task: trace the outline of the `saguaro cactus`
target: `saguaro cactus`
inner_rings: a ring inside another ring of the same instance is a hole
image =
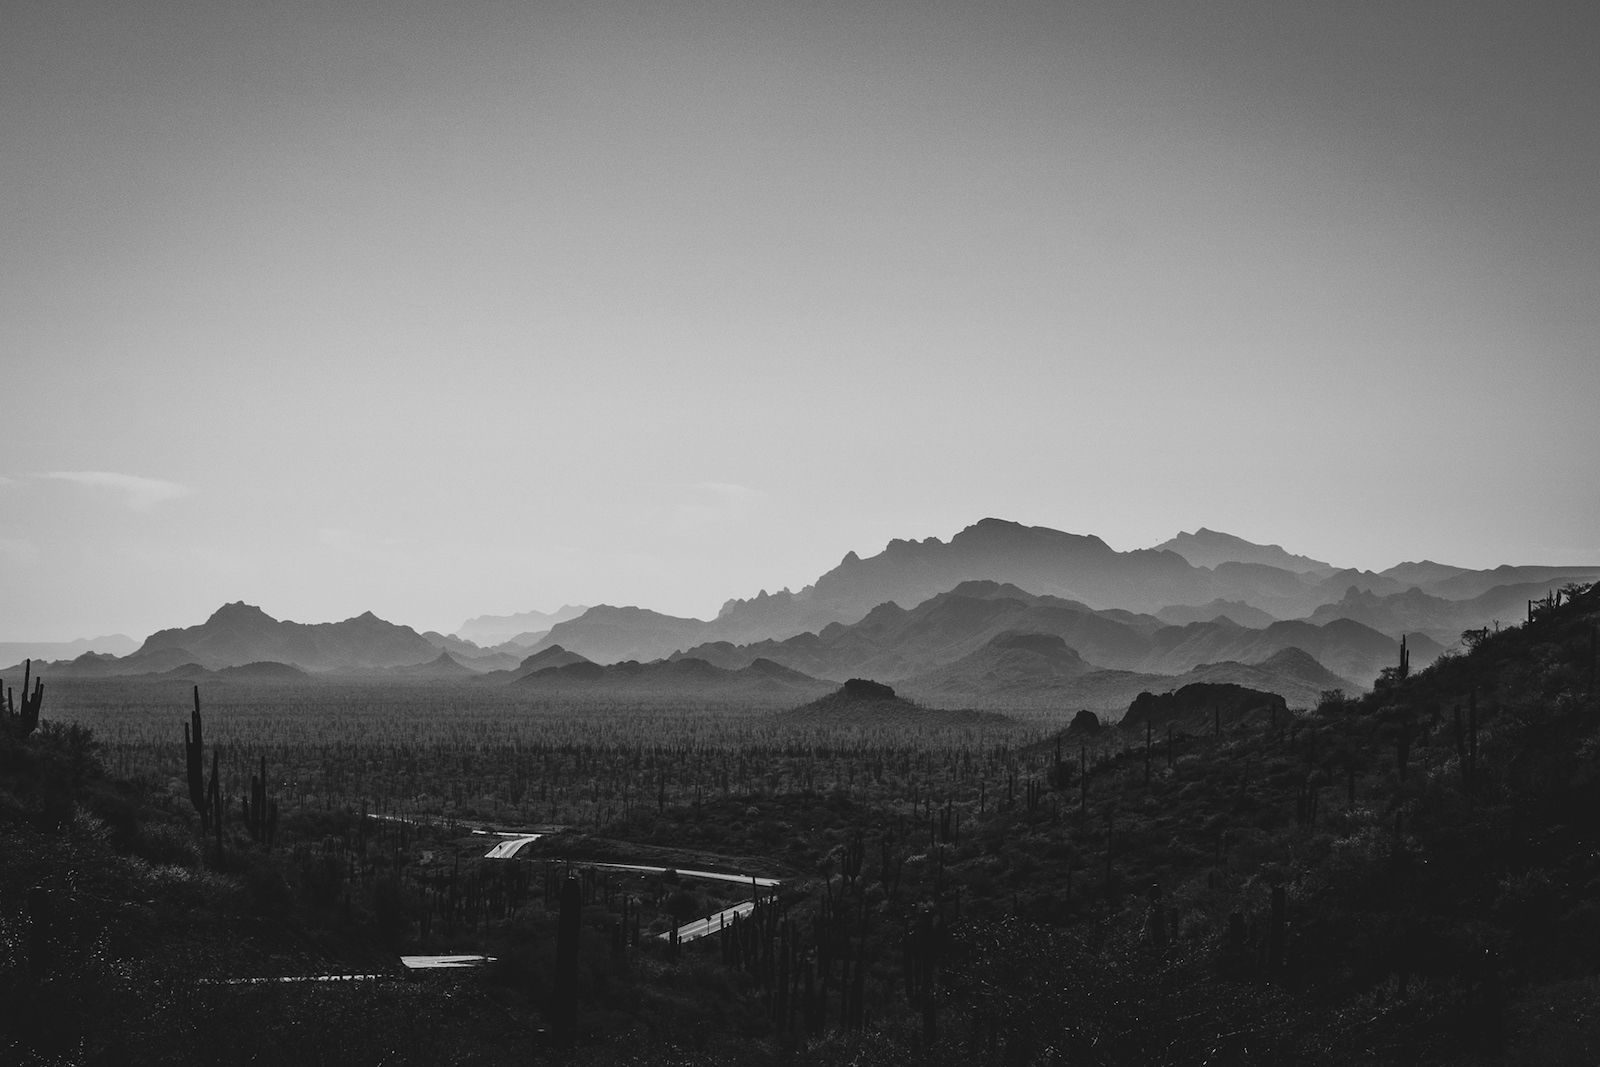
[[[220,858],[223,846],[223,820],[224,808],[220,788],[220,777],[218,769],[218,753],[214,746],[211,775],[207,795],[207,802],[210,813],[211,826],[215,834],[218,857]]]
[[[1153,743],[1153,725],[1151,721],[1146,719],[1146,737],[1144,755],[1144,780],[1147,785],[1150,781],[1151,775],[1151,758]]]
[[[1154,882],[1149,889],[1149,911],[1147,923],[1151,941],[1156,947],[1164,947],[1168,940],[1165,907],[1163,902],[1161,886]]]
[[[1286,890],[1281,886],[1275,886],[1272,891],[1267,963],[1269,980],[1276,982],[1283,979],[1285,952],[1285,932]]]
[[[1469,691],[1468,732],[1466,750],[1466,765],[1465,772],[1466,788],[1470,798],[1476,793],[1476,769],[1478,750],[1478,722],[1476,690]]]
[[[861,873],[865,855],[864,843],[859,830],[847,846],[844,854],[841,869],[847,886],[853,886]]]
[[[582,888],[577,876],[570,874],[561,886],[555,969],[552,985],[552,1027],[558,1037],[570,1040],[576,1029],[577,994],[577,967],[582,905]]]
[[[1080,745],[1080,817],[1086,817],[1087,809],[1088,779],[1088,766],[1086,746]]]
[[[12,690],[6,690],[5,713],[5,728],[18,739],[25,739],[37,728],[42,703],[43,679],[31,679],[31,658],[25,662],[22,710],[18,712]],[[30,692],[30,678],[33,686]]]
[[[190,722],[184,726],[184,740],[188,788],[192,805],[200,816],[203,830],[210,828],[210,805],[208,801],[204,771],[203,750],[203,730],[198,685],[193,690],[193,709]]]
[[[278,806],[276,800],[267,796],[266,788],[267,782],[265,756],[260,758],[260,774],[251,778],[251,797],[243,799],[243,817],[248,831],[253,840],[270,848],[274,841],[278,815]]]
[[[1416,728],[1414,722],[1408,715],[1398,726],[1395,739],[1398,775],[1401,782],[1406,780],[1409,756]]]
[[[1104,856],[1104,893],[1108,909],[1114,908],[1115,902],[1115,897],[1113,875],[1113,851],[1115,835],[1114,816],[1113,811],[1108,809],[1105,813],[1106,833]]]
[[[28,892],[28,925],[27,940],[29,971],[35,980],[44,978],[49,972],[51,940],[51,899],[49,890],[43,886],[34,886]]]
[[[915,924],[908,933],[907,988],[908,997],[921,1006],[924,1042],[931,1045],[937,1038],[938,999],[937,994],[940,930],[936,914],[930,906],[925,905],[919,909]]]

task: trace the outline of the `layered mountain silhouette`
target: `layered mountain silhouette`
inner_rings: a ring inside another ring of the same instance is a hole
[[[1273,616],[1242,601],[1227,601],[1219,598],[1204,605],[1193,606],[1177,605],[1165,607],[1155,613],[1157,618],[1170,625],[1184,625],[1194,622],[1208,622],[1223,618],[1242,626],[1251,627],[1265,627],[1278,620]]]
[[[892,603],[881,605],[856,624],[827,626],[821,633],[738,646],[727,643],[698,646],[682,654],[734,669],[762,656],[817,677],[840,679],[861,674],[902,684],[907,691],[973,697],[982,692],[1037,693],[1040,700],[1075,692],[1117,694],[1115,699],[1094,698],[1092,707],[1123,707],[1126,685],[1148,688],[1159,675],[1177,676],[1231,662],[1228,670],[1313,700],[1319,689],[1368,686],[1383,668],[1399,662],[1399,642],[1360,623],[1339,619],[1324,625],[1282,621],[1261,629],[1244,628],[1225,619],[1169,627],[1155,617],[1114,610],[1095,611],[1082,603],[1028,593],[1010,584],[968,581],[907,611]],[[1300,669],[1283,674],[1291,662],[1272,658],[1287,649],[1295,649],[1326,673],[1313,682]],[[1421,634],[1411,641],[1414,666],[1431,661],[1443,648]],[[1138,674],[1142,679],[1075,681],[1096,669]]]
[[[1351,570],[1209,529],[1181,534],[1157,548],[1118,552],[1098,538],[988,518],[966,528],[950,539],[894,540],[879,554],[864,559],[853,552],[809,587],[727,602],[713,621],[676,617],[634,607],[599,606],[576,618],[554,624],[535,649],[556,643],[598,662],[658,658],[688,649],[725,643],[736,646],[823,632],[833,623],[855,624],[886,603],[909,609],[967,581],[990,580],[1100,610],[1117,609],[1177,624],[1226,618],[1245,626],[1262,627],[1273,621],[1303,619],[1324,606],[1343,602],[1351,589],[1383,598],[1415,588],[1442,599],[1471,599],[1501,585],[1600,578],[1600,567],[1504,567],[1491,571],[1470,571],[1428,561],[1401,564],[1384,572]],[[1447,636],[1440,627],[1416,626],[1440,641]],[[1318,617],[1319,623],[1344,616],[1336,610]],[[1384,631],[1396,640],[1404,630]]]
[[[969,700],[1005,699],[1021,697],[1024,703],[1036,703],[1039,697],[1073,690],[1073,682],[1097,669],[1088,663],[1057,634],[1019,631],[1006,631],[991,639],[978,649],[950,663],[913,677],[905,688],[947,699],[953,697]]]
[[[1260,545],[1230,534],[1210,530],[1203,527],[1192,533],[1181,532],[1173,538],[1155,547],[1157,551],[1173,551],[1197,567],[1213,568],[1223,563],[1253,563],[1266,565],[1296,573],[1326,575],[1338,569],[1329,563],[1290,553],[1277,544]]]
[[[453,659],[475,671],[495,671],[515,668],[522,659],[526,647],[513,644],[506,644],[486,649],[473,642],[450,635],[443,635],[433,630],[421,634],[435,648],[448,652]]]
[[[421,633],[367,613],[341,622],[306,624],[278,620],[243,602],[225,605],[202,624],[158,632],[125,657],[92,651],[48,665],[56,677],[216,672],[269,661],[315,675],[499,683],[538,676],[529,688],[584,685],[594,694],[713,693],[767,700],[775,693],[808,693],[850,677],[879,677],[920,698],[992,706],[1007,701],[1121,708],[1142,688],[1160,692],[1188,682],[1235,683],[1278,693],[1295,703],[1309,703],[1322,689],[1366,687],[1399,657],[1399,639],[1406,637],[1414,669],[1425,665],[1467,630],[1523,618],[1527,601],[1570,582],[1600,579],[1600,567],[1506,566],[1480,572],[1423,559],[1376,572],[1347,569],[1203,527],[1152,548],[1119,553],[1098,538],[988,518],[949,539],[893,540],[876,556],[850,554],[810,586],[727,602],[714,620],[676,617],[638,607],[606,605],[470,619],[456,635]]]
[[[522,660],[517,668],[518,676],[553,667],[561,667],[576,663],[589,663],[586,658],[555,645],[529,655]]]
[[[549,613],[530,611],[508,615],[484,615],[466,620],[453,636],[483,647],[491,647],[507,644],[530,647],[546,634],[553,625],[579,616],[588,610],[587,606],[565,605],[556,611]]]
[[[164,630],[150,636],[129,660],[177,649],[187,651],[190,660],[212,669],[264,660],[287,663],[309,670],[353,669],[408,665],[426,662],[438,656],[436,648],[412,628],[384,621],[370,612],[336,623],[304,624],[274,619],[258,607],[237,602],[222,606],[203,624],[185,628]]]
[[[43,661],[70,660],[87,653],[127,656],[138,649],[140,643],[125,635],[118,634],[65,642],[0,642],[0,664],[19,663],[29,659]]]
[[[71,661],[50,664],[52,674],[62,677],[95,677],[162,673],[182,668],[212,671],[272,662],[313,673],[368,673],[390,668],[435,665],[438,671],[446,668],[438,662],[442,650],[411,628],[388,622],[370,613],[335,623],[304,624],[274,619],[258,607],[236,602],[222,606],[203,623],[194,626],[164,630],[150,636],[134,653],[124,657],[88,654]]]
[[[463,664],[449,652],[441,651],[437,657],[425,663],[371,668],[346,669],[340,673],[347,678],[373,678],[387,680],[454,681],[476,680],[482,677],[482,673]]]
[[[1463,600],[1426,593],[1416,585],[1402,592],[1381,595],[1351,586],[1340,601],[1320,606],[1311,613],[1307,621],[1323,623],[1338,619],[1350,619],[1389,634],[1420,632],[1447,646],[1455,643],[1461,632],[1493,625],[1496,621],[1510,623],[1524,620],[1528,601],[1542,599],[1552,590],[1572,582],[1593,581],[1593,574],[1569,574],[1564,570],[1541,580],[1494,586]],[[1470,591],[1479,587],[1486,578],[1471,571],[1436,584],[1458,591]]]
[[[1231,661],[1199,664],[1177,675],[1137,671],[1100,669],[1087,664],[1054,635],[1001,635],[968,657],[898,683],[902,691],[917,699],[936,704],[962,703],[982,707],[1095,708],[1111,720],[1141,692],[1162,692],[1189,684],[1231,684],[1271,693],[1297,707],[1315,706],[1323,692],[1334,689],[1356,692],[1358,685],[1329,671],[1302,649],[1286,647],[1256,664]]]
[[[275,685],[313,683],[319,681],[317,677],[290,665],[278,662],[264,661],[209,670],[195,663],[187,663],[161,672],[149,672],[133,676],[139,679],[152,681],[177,680],[196,683],[229,682],[244,685]]]

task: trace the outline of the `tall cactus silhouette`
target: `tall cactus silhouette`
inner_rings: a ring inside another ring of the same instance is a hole
[[[43,683],[42,678],[31,679],[31,658],[25,661],[22,709],[20,714],[16,708],[14,692],[6,690],[4,725],[7,731],[19,739],[25,739],[37,728],[42,703]],[[33,686],[30,692],[30,678]]]
[[[252,776],[250,797],[242,799],[243,817],[247,830],[254,841],[271,848],[275,838],[275,832],[278,819],[278,805],[275,798],[269,798],[266,791],[267,781],[265,755],[260,758],[260,776]]]
[[[47,887],[40,885],[31,888],[28,892],[28,906],[27,949],[30,974],[37,980],[44,978],[50,970],[52,940],[51,917],[51,894]]]
[[[558,1037],[570,1040],[576,1029],[578,952],[582,905],[582,888],[577,877],[570,873],[560,889],[556,955],[552,997],[552,1027]]]
[[[222,846],[223,803],[220,792],[220,777],[216,752],[214,749],[210,782],[206,781],[203,752],[203,728],[198,685],[193,690],[193,709],[190,723],[184,724],[187,783],[191,802],[201,819],[202,833],[215,830],[219,851]]]
[[[192,805],[201,817],[202,829],[209,829],[210,805],[208,801],[204,771],[203,748],[203,729],[198,686],[193,686],[193,709],[190,722],[184,725],[184,740],[188,790]]]
[[[1286,890],[1281,885],[1272,888],[1268,946],[1267,972],[1270,981],[1279,982],[1283,980],[1285,960],[1285,936]]]

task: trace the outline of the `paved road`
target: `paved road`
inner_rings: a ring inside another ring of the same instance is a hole
[[[474,967],[493,961],[494,957],[471,954],[453,955],[401,956],[401,963],[409,969],[454,969]]]
[[[520,849],[543,836],[542,834],[515,834],[502,832],[491,835],[506,838],[491,848],[483,858],[513,858]],[[474,833],[487,833],[484,831],[474,831]]]
[[[695,920],[678,928],[678,938],[681,943],[718,933],[726,925],[732,923],[735,917],[746,917],[753,912],[755,905],[753,901],[745,901],[701,919]],[[670,940],[670,931],[656,936],[663,940]]]
[[[324,982],[373,981],[393,980],[399,976],[393,974],[357,973],[219,979],[200,979],[198,985],[237,985]],[[399,959],[407,970],[458,969],[475,967],[494,961],[494,957],[471,954],[447,955],[403,956]]]
[[[365,981],[393,980],[398,976],[390,974],[329,974],[323,975],[267,977],[221,979],[198,979],[197,985],[239,985],[320,982]]]
[[[754,885],[761,888],[776,888],[781,882],[777,879],[759,876],[731,874],[655,866],[631,864],[581,862],[579,865],[607,869],[662,874],[669,870],[675,870],[680,877],[722,881],[746,885]]]

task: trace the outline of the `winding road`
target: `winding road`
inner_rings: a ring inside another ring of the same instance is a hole
[[[762,889],[775,889],[781,884],[779,879],[763,876],[734,874],[649,865],[584,861],[571,861],[587,867],[633,873],[663,875],[671,871],[678,877],[716,881],[749,886],[758,897]],[[750,916],[756,906],[754,899],[739,903],[678,927],[677,936],[680,944],[717,933],[737,918]],[[502,838],[483,855],[484,859],[513,859],[522,848],[547,835],[543,833],[534,833],[473,829],[474,835]],[[402,957],[407,968],[449,968],[475,966],[484,961],[485,957]],[[671,940],[672,930],[655,936],[663,940]],[[562,857],[549,857],[560,863]]]
[[[597,868],[644,873],[663,874],[670,870],[675,872],[680,878],[694,878],[750,885],[761,888],[774,888],[780,885],[780,879],[761,876],[732,874],[646,865],[595,862],[582,864]]]
[[[521,848],[541,838],[545,834],[529,834],[475,830],[473,834],[497,836],[505,839],[491,848],[483,857],[498,859],[513,858]]]
[[[752,901],[745,901],[700,919],[695,920],[677,928],[678,941],[681,943],[718,933],[725,926],[738,917],[748,917],[753,911],[756,904]],[[671,940],[671,931],[655,935],[662,940]]]

